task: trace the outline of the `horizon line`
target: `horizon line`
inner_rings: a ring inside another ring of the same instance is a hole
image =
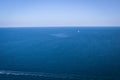
[[[47,27],[56,27],[60,28],[65,27],[120,27],[120,26],[113,26],[115,25],[111,26],[112,25],[108,26],[107,25],[99,26],[73,26],[75,25],[71,26],[67,25],[69,26],[64,25],[66,26],[62,25],[64,26],[0,26],[0,28],[34,28],[32,27],[37,28],[42,27],[40,28]]]

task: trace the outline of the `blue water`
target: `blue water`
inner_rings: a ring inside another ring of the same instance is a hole
[[[59,28],[55,27],[45,28],[41,27],[43,28],[0,28],[0,80],[120,80],[120,28],[116,27],[96,27],[98,28],[92,27],[65,27]],[[80,32],[77,31],[79,30]]]

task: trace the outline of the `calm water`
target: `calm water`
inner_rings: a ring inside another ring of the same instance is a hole
[[[120,80],[120,32],[120,28],[108,27],[110,28],[96,28],[92,27],[90,28],[79,28],[75,27],[71,28],[57,28],[53,27],[55,28],[0,28],[0,80]]]

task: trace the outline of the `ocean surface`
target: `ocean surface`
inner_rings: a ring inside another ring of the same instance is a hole
[[[35,27],[35,28],[30,27],[28,28],[0,28],[0,80],[120,80],[120,28],[116,27],[58,27],[43,27],[39,28]]]

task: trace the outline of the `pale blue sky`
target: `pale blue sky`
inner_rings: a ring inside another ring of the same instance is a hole
[[[38,26],[120,26],[120,0],[0,0],[0,27],[23,27]]]

